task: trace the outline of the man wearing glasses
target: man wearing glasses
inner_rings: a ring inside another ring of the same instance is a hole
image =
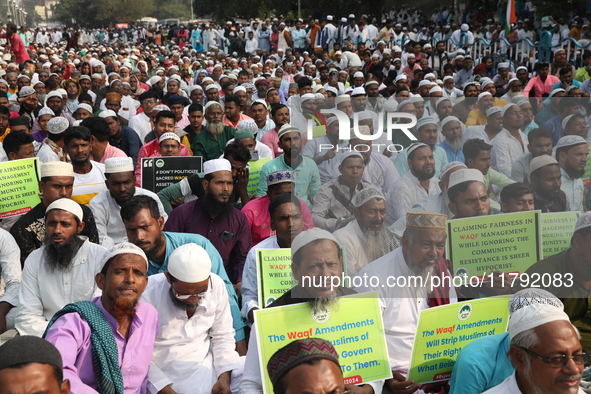
[[[584,351],[579,340],[579,332],[570,321],[566,313],[552,305],[538,304],[523,308],[513,313],[509,322],[510,347],[508,354],[516,371],[500,384],[486,391],[485,394],[510,393],[585,393],[579,386],[585,364],[589,359],[589,354]]]
[[[166,394],[177,393],[228,393],[237,391],[244,360],[235,350],[234,332],[228,294],[223,279],[211,272],[211,260],[206,250],[194,243],[188,243],[174,250],[169,258],[168,271],[150,277],[149,285],[142,299],[153,305],[159,313],[160,323],[154,349],[148,382],[148,392]],[[236,386],[232,391],[231,384]]]
[[[159,98],[158,94],[152,91],[148,91],[143,93],[139,96],[140,106],[143,111],[142,112],[130,117],[129,122],[129,127],[137,133],[141,141],[143,142],[147,134],[151,132],[153,128],[150,119],[153,110],[156,105],[159,104]]]

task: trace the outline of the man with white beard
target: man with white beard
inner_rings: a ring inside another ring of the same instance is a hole
[[[569,320],[569,316],[563,311],[551,305],[539,304],[532,304],[513,313],[509,322],[508,330],[510,338],[510,346],[508,355],[516,371],[500,384],[484,392],[484,394],[527,393],[537,394],[546,393],[584,393],[580,385],[585,363],[589,360],[589,354],[583,351],[580,341],[580,333]]]
[[[349,223],[345,227],[334,232],[334,236],[345,251],[345,260],[347,264],[347,274],[352,277],[368,264],[392,251],[400,246],[399,240],[384,224],[386,217],[386,200],[382,193],[372,186],[360,191],[354,198],[353,204],[355,208],[355,220]]]
[[[223,109],[221,105],[215,101],[209,101],[204,108],[204,115],[207,122],[207,128],[196,136],[191,144],[191,148],[194,155],[203,157],[203,161],[219,158],[223,153],[223,149],[230,140],[234,138],[235,129],[230,126],[226,126],[222,123]]]
[[[388,350],[390,367],[393,372],[393,378],[386,380],[385,385],[391,393],[401,392],[414,393],[420,385],[405,378],[409,367],[414,340],[421,311],[431,307],[457,302],[457,296],[454,288],[433,286],[433,282],[426,279],[439,275],[441,284],[449,285],[451,278],[443,257],[445,250],[447,216],[432,212],[408,212],[405,231],[399,248],[372,262],[359,272],[359,276],[371,278],[355,290],[366,292],[378,292]],[[406,278],[407,286],[386,286],[385,277]],[[379,279],[376,287],[371,286],[370,282],[375,284],[375,278]]]
[[[464,154],[462,150],[464,141],[462,136],[465,128],[464,124],[455,116],[447,116],[441,123],[441,127],[442,133],[445,138],[445,140],[438,145],[445,150],[449,162],[458,161],[465,162]]]
[[[334,236],[327,231],[319,228],[313,228],[302,232],[294,238],[291,245],[292,259],[292,272],[294,279],[299,283],[267,307],[270,308],[289,305],[304,302],[309,302],[315,311],[324,311],[336,302],[338,297],[355,294],[354,290],[344,287],[334,287],[330,285],[332,277],[343,278],[343,262],[341,248]],[[256,320],[252,327],[248,351],[245,362],[245,367],[240,389],[240,394],[262,394],[262,379],[259,364],[259,351],[257,343],[257,327]],[[348,391],[354,389],[357,394],[369,394],[382,392],[383,380],[357,386],[347,385],[344,388]],[[318,286],[318,281],[322,285],[325,279],[327,286]]]

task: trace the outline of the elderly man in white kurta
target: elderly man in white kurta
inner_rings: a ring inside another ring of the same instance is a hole
[[[128,241],[126,230],[120,215],[121,207],[124,203],[132,197],[138,195],[147,195],[153,198],[157,202],[160,215],[165,221],[168,217],[160,200],[156,194],[148,190],[135,186],[135,181],[133,161],[130,157],[119,157],[115,158],[110,158],[105,160],[105,173],[107,189],[99,193],[90,201],[89,206],[93,213],[100,239],[100,244],[109,249],[113,245]]]
[[[491,166],[497,171],[509,177],[511,176],[512,164],[527,151],[527,147],[529,143],[527,137],[521,130],[524,120],[520,107],[512,103],[505,106],[501,111],[503,118],[503,130],[492,140],[491,161]]]
[[[410,145],[407,151],[407,160],[410,171],[405,174],[399,179],[391,190],[387,193],[388,216],[386,220],[386,225],[389,226],[409,211],[411,207],[429,197],[442,193],[439,184],[439,179],[434,176],[435,172],[435,160],[433,150],[429,145],[419,142]]]
[[[384,224],[387,214],[386,199],[380,191],[373,187],[369,187],[359,192],[355,197],[353,204],[356,208],[355,219],[344,227],[334,232],[334,236],[344,249],[347,268],[347,275],[351,277],[357,275],[359,271],[371,262],[394,250],[400,246],[399,239]]]
[[[169,386],[177,393],[208,394],[215,392],[237,392],[242,370],[243,360],[235,350],[234,330],[227,291],[223,280],[211,271],[211,259],[203,248],[192,242],[181,246],[173,251],[169,258],[168,271],[151,276],[147,289],[142,296],[143,300],[153,305],[158,311],[160,324],[155,343],[152,361],[148,378],[148,393],[155,394]]]
[[[42,336],[52,316],[67,304],[80,301],[89,301],[102,294],[95,281],[95,275],[100,271],[102,259],[107,250],[102,246],[92,243],[86,237],[78,235],[84,227],[82,207],[69,198],[60,198],[47,207],[45,216],[46,234],[44,246],[32,252],[25,260],[19,293],[19,302],[15,319],[15,326],[21,335],[29,335]]]
[[[386,385],[392,393],[402,389],[412,386],[418,388],[418,384],[412,384],[405,379],[410,363],[412,349],[420,312],[430,307],[458,301],[454,288],[436,287],[431,291],[431,283],[425,279],[435,276],[450,276],[443,258],[445,250],[447,216],[431,212],[409,212],[401,247],[373,262],[360,271],[359,275],[380,278],[378,287],[357,288],[359,292],[378,291],[383,319],[390,364],[394,378],[386,381]],[[416,286],[389,287],[383,281],[387,276],[400,277],[421,277],[424,281],[421,287],[418,279]],[[441,283],[451,283],[447,279]],[[367,280],[368,284],[374,282]]]

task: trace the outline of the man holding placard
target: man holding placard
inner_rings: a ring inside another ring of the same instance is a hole
[[[371,263],[359,272],[359,276],[366,275],[371,278],[378,278],[378,286],[373,286],[374,281],[369,281],[367,285],[358,287],[358,290],[369,291],[377,291],[379,295],[391,367],[394,377],[386,381],[385,386],[393,393],[403,390],[411,394],[418,388],[418,384],[405,380],[410,365],[411,355],[420,312],[430,307],[456,302],[457,298],[454,287],[434,286],[432,282],[428,282],[429,277],[450,277],[443,257],[445,250],[447,215],[430,212],[409,212],[407,216],[406,229],[402,238],[402,246],[390,253]],[[381,282],[387,276],[405,280],[405,284],[398,286]],[[482,176],[478,170],[461,170],[452,174],[452,176],[464,171],[475,171]],[[440,280],[445,284],[450,285],[449,281]]]
[[[253,311],[260,308],[257,282],[265,280],[257,276],[257,263],[259,260],[258,252],[262,249],[269,249],[290,248],[294,238],[301,233],[304,226],[301,206],[302,202],[295,198],[290,194],[278,194],[271,202],[268,208],[270,216],[270,228],[277,233],[271,236],[250,249],[246,258],[243,274],[242,297],[242,316],[251,323],[254,322]]]
[[[588,320],[591,313],[591,307],[587,301],[589,284],[591,280],[591,273],[589,269],[591,265],[591,224],[591,212],[587,212],[579,216],[571,240],[570,247],[564,251],[539,261],[533,265],[515,282],[515,286],[527,287],[536,285],[543,286],[549,291],[563,301],[565,306],[565,311],[569,316],[572,323],[579,329],[581,336],[581,344],[586,351],[591,351],[591,333]]]

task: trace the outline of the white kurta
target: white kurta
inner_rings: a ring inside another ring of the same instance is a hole
[[[371,184],[379,190],[385,195],[390,190],[394,184],[400,177],[399,172],[391,160],[381,153],[372,152],[369,161],[365,165],[362,180]],[[338,166],[341,161],[339,153],[335,158],[334,165],[332,173],[334,178],[339,176]]]
[[[133,129],[138,135],[143,144],[146,135],[152,131],[152,127],[150,122],[150,118],[143,112],[131,117],[129,120],[129,127]]]
[[[153,394],[172,383],[172,387],[177,393],[210,394],[213,386],[222,373],[240,368],[241,364],[239,355],[235,350],[234,332],[227,290],[224,281],[218,276],[212,273],[209,287],[194,315],[189,319],[186,312],[174,306],[169,293],[170,286],[164,273],[152,276],[141,299],[151,304],[157,309],[159,317],[159,327],[155,343],[148,379],[148,393]]]
[[[380,279],[378,287],[374,288],[368,287],[355,289],[360,292],[378,291],[389,357],[390,367],[395,371],[406,373],[409,367],[414,339],[421,310],[429,309],[428,302],[428,289],[423,287],[405,286],[389,287],[384,282],[386,277],[405,277],[416,276],[407,265],[404,259],[401,247],[373,262],[360,271],[359,276],[367,274],[369,278],[373,276]],[[458,302],[454,287],[450,291],[450,303]],[[368,286],[371,280],[367,280]]]
[[[81,301],[89,301],[96,297],[102,295],[95,282],[95,276],[100,270],[103,257],[107,250],[102,246],[92,243],[85,238],[84,242],[73,259],[70,271],[59,271],[51,272],[46,270],[45,259],[43,255],[45,246],[33,251],[26,259],[23,270],[19,294],[19,301],[15,321],[15,326],[21,335],[33,335],[41,337],[45,330],[49,321],[55,313],[69,303]]]
[[[434,177],[429,180],[429,184],[428,191],[421,186],[419,180],[409,171],[400,178],[386,196],[387,204],[387,214],[386,225],[391,226],[395,221],[404,216],[409,212],[414,205],[429,197],[442,193],[439,184],[439,179]]]
[[[507,129],[503,129],[492,141],[491,160],[491,165],[494,169],[510,178],[513,161],[514,162],[525,153],[527,153],[528,139],[526,135],[519,130],[519,137],[521,141],[511,135]]]
[[[491,388],[482,394],[520,394],[522,393],[517,383],[516,378],[516,371],[511,376],[507,377],[503,382],[496,386]],[[581,394],[585,393],[580,386],[578,389],[577,393]]]
[[[357,219],[349,223],[345,227],[338,230],[333,233],[339,244],[343,246],[345,251],[345,258],[347,269],[347,275],[351,277],[356,276],[359,272],[359,271],[370,263],[365,252],[365,237],[359,225]]]
[[[0,229],[0,271],[3,282],[3,286],[0,285],[0,293],[4,292],[0,297],[0,302],[5,302],[15,307],[18,305],[19,290],[21,279],[20,248],[10,233],[4,230]],[[14,308],[7,314],[7,328],[10,329],[14,327],[14,319],[16,308]]]
[[[257,260],[257,249],[280,249],[276,235],[274,235],[267,238],[251,248],[248,253],[244,264],[241,290],[242,300],[242,308],[241,310],[243,318],[248,321],[248,312],[253,308],[259,308],[258,291]]]
[[[135,116],[137,112],[135,105],[135,100],[128,96],[123,95],[121,102],[121,107],[118,112],[118,115],[128,120],[133,116]],[[106,108],[106,99],[103,99],[100,104],[100,109],[104,111],[108,108]]]
[[[90,201],[89,206],[93,213],[99,235],[99,241],[102,246],[109,248],[113,245],[128,241],[127,235],[123,221],[120,214],[121,207],[112,196],[109,190],[104,190],[99,193]],[[141,195],[146,195],[152,197],[157,203],[160,214],[166,222],[168,217],[160,200],[156,194],[148,190],[136,186],[134,196]]]

